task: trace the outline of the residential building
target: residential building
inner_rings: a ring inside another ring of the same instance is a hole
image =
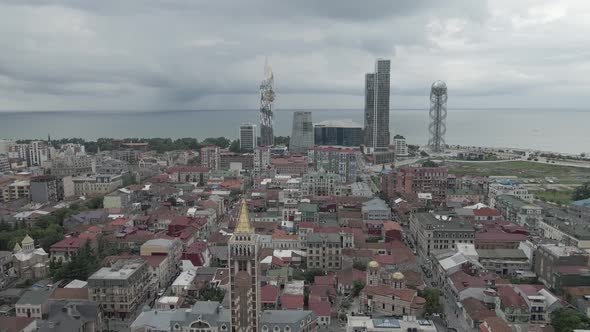
[[[267,169],[271,164],[271,146],[259,146],[254,148],[254,161],[253,174],[254,178],[260,177]]]
[[[249,123],[245,123],[240,125],[239,131],[240,143],[240,152],[244,153],[245,152],[253,152],[255,147],[257,146],[257,125]]]
[[[308,171],[308,164],[307,160],[303,157],[299,156],[289,156],[291,157],[272,158],[271,163],[272,167],[277,174],[286,175],[294,175],[300,177]]]
[[[585,218],[590,219],[590,198],[586,198],[588,199],[580,200],[576,201],[571,204],[570,203],[569,209],[573,212],[577,214],[579,218]]]
[[[140,248],[140,256],[167,256],[168,260],[167,275],[176,275],[180,269],[182,253],[183,253],[183,247],[181,241],[177,239],[153,239],[145,242]]]
[[[377,150],[386,150],[390,143],[390,132],[389,128],[390,124],[389,117],[390,107],[390,60],[378,59],[375,64],[375,73],[366,73],[365,80],[365,116],[364,135],[365,146],[371,149],[373,152]]]
[[[361,210],[363,220],[391,220],[391,208],[386,202],[376,196],[375,198],[363,203]]]
[[[266,310],[261,313],[260,321],[261,329],[258,331],[265,332],[281,331],[298,332],[317,332],[318,328],[317,316],[310,310]]]
[[[175,166],[167,168],[167,172],[169,177],[172,182],[186,183],[190,182],[194,183],[198,183],[199,187],[205,185],[209,179],[210,169],[206,167],[196,166]]]
[[[154,295],[155,290],[149,288],[150,276],[148,269],[148,265],[143,259],[130,259],[116,261],[111,267],[103,267],[90,276],[88,280],[89,298],[99,303],[105,316],[109,318],[119,318],[123,319],[132,317],[136,312],[138,308],[144,304],[147,298]]]
[[[70,176],[74,176],[86,174],[91,174],[97,172],[95,160],[91,157],[83,155],[79,156],[68,155],[63,157],[50,160],[48,163],[48,168],[49,174],[59,177]]]
[[[35,289],[25,292],[15,305],[16,317],[25,317],[29,318],[42,319],[46,318],[48,311],[48,299],[51,294],[52,290],[46,289]]]
[[[433,321],[426,319],[418,319],[412,316],[404,316],[400,318],[390,317],[376,317],[349,315],[347,317],[346,332],[393,332],[404,331],[437,332],[439,331]]]
[[[0,185],[0,202],[7,202],[20,199],[26,198],[30,198],[30,180],[15,180],[7,184]]]
[[[523,250],[519,249],[476,249],[479,257],[479,261],[486,270],[497,273],[497,275],[505,277],[516,276],[517,271],[531,271],[531,263]]]
[[[349,148],[341,148],[321,146],[316,146],[308,149],[308,161],[310,165],[310,168],[316,171],[323,169],[327,172],[335,173],[341,176],[340,182],[349,183],[356,182],[359,175],[362,170],[363,164],[362,155],[360,151]]]
[[[135,332],[156,331],[160,332],[185,331],[199,331],[216,332],[233,331],[230,328],[231,315],[229,310],[223,307],[220,302],[206,301],[197,301],[193,306],[188,309],[158,310],[153,310],[143,311],[130,326],[130,331]]]
[[[59,202],[64,199],[64,193],[63,180],[55,176],[49,176],[40,176],[32,177],[30,181],[30,190],[31,198],[32,202],[39,203]]]
[[[103,194],[107,194],[114,191],[118,188],[122,186],[122,175],[111,175],[101,174],[103,175],[96,174],[98,175],[80,176],[72,178],[74,185],[74,192],[76,196],[97,195]]]
[[[554,294],[541,285],[515,285],[514,289],[525,301],[529,309],[529,326],[542,325],[550,324],[551,319],[551,314],[555,311],[563,307],[559,298]]]
[[[212,170],[219,170],[220,164],[220,149],[218,146],[211,145],[204,147],[200,149],[201,165],[202,167],[206,167]]]
[[[448,171],[446,167],[401,167],[396,173],[396,191],[400,193],[410,194],[411,195],[416,196],[420,193],[430,193],[432,196],[432,204],[436,206],[446,205],[448,185]]]
[[[93,301],[83,300],[67,300],[63,299],[61,300],[53,301],[49,304],[47,320],[40,321],[38,330],[39,332],[68,331],[97,332],[102,331],[101,311],[97,303]]]
[[[312,233],[307,235],[306,243],[307,259],[307,265],[308,269],[320,269],[326,271],[337,271],[342,269],[342,257],[341,253],[342,249],[342,242],[339,234],[327,233]]]
[[[220,152],[220,170],[229,170],[233,169],[232,165],[240,164],[241,165],[240,169],[247,170],[252,170],[254,166],[253,167],[254,159],[254,154],[250,153],[240,153],[224,152]]]
[[[395,156],[398,157],[402,157],[407,156],[409,155],[405,137],[400,135],[395,135],[393,141],[393,142],[395,149]]]
[[[106,174],[117,175],[129,172],[129,163],[123,160],[118,159],[106,158],[103,158],[96,160],[96,169],[95,174]]]
[[[250,223],[249,218],[249,214],[245,198],[241,203],[238,222],[230,239],[228,245],[229,253],[230,299],[231,321],[230,329],[232,332],[249,331],[258,331],[260,327],[259,320],[260,316],[260,285],[258,279],[259,275],[258,252],[258,237]]]
[[[314,131],[312,121],[312,113],[308,111],[297,111],[293,113],[292,130],[289,145],[289,151],[292,153],[306,153],[307,149],[308,148],[314,145]]]
[[[473,243],[475,235],[475,228],[470,224],[458,218],[448,216],[429,214],[431,213],[415,213],[410,216],[410,235],[413,239],[419,252],[424,255],[436,254],[455,249],[457,243]]]
[[[50,149],[46,142],[40,141],[31,141],[27,146],[27,152],[26,159],[29,166],[42,166],[44,162],[48,160],[50,156]]]
[[[492,209],[496,207],[496,197],[502,195],[508,195],[515,196],[527,202],[532,203],[533,199],[533,195],[529,193],[527,188],[520,184],[512,181],[509,180],[493,183],[488,184],[488,197],[489,205]]]
[[[496,209],[500,211],[503,217],[507,220],[523,226],[527,226],[532,229],[536,229],[539,228],[544,216],[542,207],[513,195],[497,195],[495,198],[495,203]]]
[[[354,123],[350,120],[335,120],[331,121],[325,121],[314,124],[314,144],[320,146],[335,146],[354,147],[358,147],[363,144],[362,125]]]
[[[10,171],[10,162],[7,154],[0,154],[0,174],[3,173]]]
[[[333,173],[328,173],[323,168],[318,171],[311,171],[303,175],[301,185],[302,195],[323,196],[338,196],[341,194],[340,175]]]
[[[552,208],[550,209],[546,209],[542,221],[539,222],[539,228],[545,238],[559,241],[561,243],[567,246],[574,246],[583,249],[590,249],[590,230],[589,228],[590,222],[583,218],[579,218],[577,214],[556,208]]]
[[[551,287],[555,286],[554,281],[554,275],[561,266],[588,266],[589,258],[588,254],[576,247],[566,246],[559,244],[542,244],[537,247],[533,256],[533,265],[534,271],[537,276],[547,287]]]
[[[57,261],[65,262],[69,262],[74,254],[75,254],[85,245],[88,240],[87,238],[74,237],[70,236],[52,245],[50,248],[51,259]]]

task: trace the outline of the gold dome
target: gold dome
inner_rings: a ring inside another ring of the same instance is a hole
[[[404,277],[403,273],[399,272],[395,272],[391,274],[391,279],[394,280],[403,280],[404,278]]]
[[[371,268],[377,268],[379,267],[379,263],[375,261],[371,261],[368,263],[368,267]]]

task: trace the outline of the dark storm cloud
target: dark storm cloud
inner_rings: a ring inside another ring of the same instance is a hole
[[[536,86],[550,87],[552,80],[563,82],[573,74],[572,84],[583,87],[587,82],[579,70],[587,61],[585,48],[572,52],[559,51],[579,43],[569,32],[578,29],[580,22],[575,17],[560,25],[564,10],[550,2],[528,1],[516,6],[508,0],[482,1],[376,0],[368,1],[346,0],[243,0],[221,1],[179,0],[112,0],[90,1],[68,0],[5,0],[0,3],[0,96],[7,109],[44,109],[55,107],[70,109],[102,108],[137,109],[220,107],[255,108],[264,59],[268,56],[275,72],[277,93],[282,94],[302,95],[310,105],[333,103],[335,107],[362,105],[363,74],[372,70],[375,57],[383,57],[392,59],[392,91],[397,97],[396,102],[403,103],[403,96],[427,96],[431,81],[445,79],[456,96],[496,96],[502,94],[530,94]],[[342,95],[353,96],[354,105],[344,105]],[[531,54],[528,50],[542,47],[547,50]],[[554,45],[547,45],[547,36],[560,37],[551,39]]]

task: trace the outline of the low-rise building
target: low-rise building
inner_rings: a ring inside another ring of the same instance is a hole
[[[519,249],[478,249],[477,252],[479,256],[479,261],[486,270],[493,272],[500,276],[506,277],[515,276],[517,271],[531,271],[531,264],[523,250]]]
[[[561,266],[581,266],[588,265],[589,258],[588,254],[576,247],[551,244],[541,244],[536,249],[533,257],[533,264],[534,272],[545,285],[550,288],[555,286],[554,280],[554,275]]]
[[[323,168],[318,171],[309,172],[303,175],[301,186],[302,194],[308,196],[338,196],[341,194],[340,177],[337,173],[328,173]]]
[[[415,317],[409,316],[405,316],[399,319],[394,317],[383,317],[375,318],[367,316],[347,316],[346,332],[388,332],[409,331],[432,332],[437,332],[438,330],[433,321],[425,319],[418,319]]]
[[[33,289],[35,290],[30,290],[22,295],[22,296],[15,305],[16,317],[25,317],[29,318],[42,319],[46,318],[48,311],[48,300],[50,295],[52,291],[47,289]]]
[[[475,233],[474,227],[470,224],[465,222],[459,218],[452,217],[448,216],[436,215],[429,213],[415,213],[410,216],[410,234],[416,244],[418,251],[425,255],[436,254],[454,249],[456,243],[474,243]]]
[[[76,196],[81,196],[101,194],[106,194],[114,191],[118,188],[122,186],[122,175],[98,175],[83,176],[79,176],[72,178],[74,185],[74,192]]]
[[[230,310],[223,307],[220,302],[204,301],[197,301],[190,309],[156,310],[143,311],[130,326],[130,332],[161,331],[171,332],[174,331],[200,331],[217,332],[230,331],[231,317]]]
[[[260,322],[260,332],[286,331],[295,332],[316,332],[318,329],[317,317],[311,310],[266,310],[261,312]]]
[[[7,184],[0,185],[0,202],[7,202],[20,199],[26,198],[30,198],[30,180],[15,180]]]
[[[496,197],[503,195],[507,195],[514,196],[518,198],[527,202],[532,203],[533,199],[533,195],[529,193],[527,188],[520,184],[510,180],[498,182],[488,184],[488,197],[489,205],[492,209],[496,207]]]
[[[527,226],[533,229],[540,227],[540,224],[543,220],[543,208],[528,201],[513,195],[498,195],[495,199],[496,208],[501,212],[503,217],[507,220],[523,226]]]
[[[363,203],[361,208],[362,216],[364,220],[391,220],[391,209],[389,205],[383,200],[377,197]]]
[[[539,224],[539,228],[545,238],[555,240],[567,246],[574,246],[583,249],[590,249],[590,222],[570,212],[554,208],[555,209],[546,209],[544,219]]]

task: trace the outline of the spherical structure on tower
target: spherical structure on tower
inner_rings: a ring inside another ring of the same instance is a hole
[[[432,93],[439,96],[447,93],[447,87],[445,82],[438,80],[440,81],[435,81],[432,85],[431,89]]]
[[[368,264],[368,268],[379,268],[379,263],[375,261],[370,261]]]

